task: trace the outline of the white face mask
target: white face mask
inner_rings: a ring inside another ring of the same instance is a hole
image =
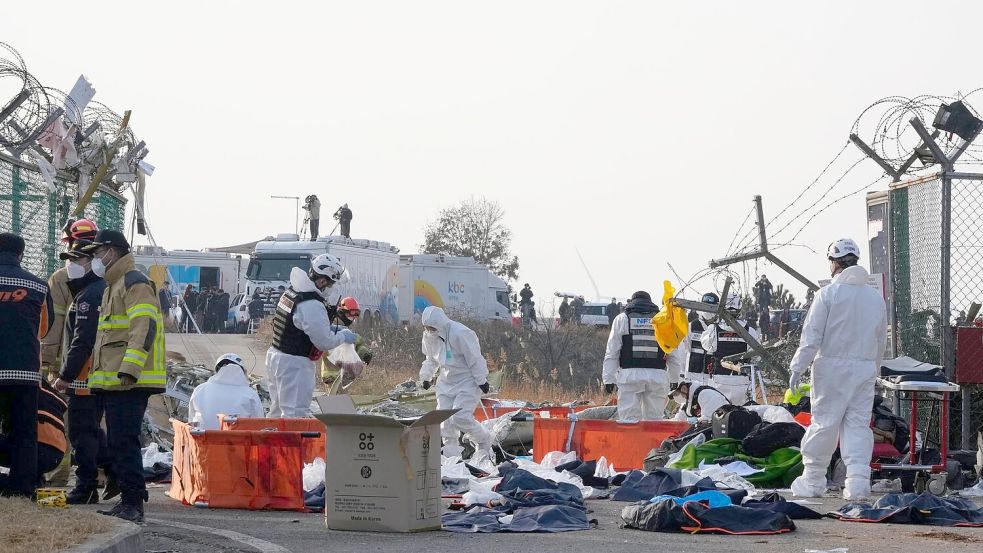
[[[66,266],[67,275],[70,280],[76,280],[84,277],[87,272],[84,266],[74,262],[69,262]]]
[[[685,405],[687,401],[687,397],[685,394],[681,393],[677,393],[672,396],[673,401],[680,405]]]
[[[101,257],[93,257],[91,264],[91,269],[93,273],[100,277],[104,277],[106,272],[106,266]]]

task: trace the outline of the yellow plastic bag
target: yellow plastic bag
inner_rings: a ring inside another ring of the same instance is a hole
[[[667,354],[671,353],[688,335],[689,327],[686,311],[673,302],[675,290],[667,279],[664,284],[663,308],[651,319],[656,339],[661,349]]]

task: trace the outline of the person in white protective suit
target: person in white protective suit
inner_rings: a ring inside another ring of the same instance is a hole
[[[205,430],[220,430],[218,415],[234,415],[240,417],[260,418],[265,416],[265,412],[257,392],[250,385],[242,359],[238,354],[229,353],[220,357],[215,364],[216,373],[205,382],[196,387],[192,393],[189,402],[188,423],[197,423],[197,428]]]
[[[697,386],[710,383],[712,372],[712,356],[706,354],[701,341],[701,337],[706,329],[718,319],[717,314],[698,311],[697,318],[689,322],[689,332],[687,336],[679,345],[680,355],[685,357],[679,380],[688,380]],[[719,305],[719,297],[716,293],[710,292],[702,295],[701,302],[711,309],[717,309]]]
[[[294,418],[309,417],[315,384],[315,362],[322,354],[345,343],[354,344],[358,336],[348,329],[330,324],[326,302],[332,286],[345,278],[348,274],[338,259],[330,254],[323,254],[314,258],[308,271],[294,267],[290,275],[290,285],[280,298],[273,317],[273,342],[266,355],[267,381],[271,399],[269,417]]]
[[[425,357],[420,370],[420,380],[424,389],[429,389],[436,375],[437,409],[460,409],[440,425],[443,442],[442,454],[447,457],[461,456],[463,449],[459,444],[460,432],[474,445],[475,451],[471,461],[478,462],[492,458],[492,435],[474,418],[474,411],[479,405],[481,394],[489,391],[487,365],[476,334],[463,324],[450,320],[441,308],[429,305],[422,314],[422,323],[425,329],[422,341],[422,351]]]
[[[725,395],[711,385],[685,381],[681,381],[676,389],[671,391],[669,396],[680,408],[674,420],[694,422],[701,421],[710,421],[714,412],[722,406],[727,405],[731,403]]]
[[[870,425],[874,394],[875,380],[886,345],[886,308],[881,294],[867,284],[868,272],[857,264],[861,252],[854,240],[842,239],[829,245],[828,254],[833,282],[817,292],[803,325],[799,347],[791,362],[790,390],[797,390],[807,369],[811,366],[811,393],[812,421],[801,443],[804,472],[790,486],[796,497],[818,497],[825,493],[827,468],[838,442],[847,471],[843,496],[847,501],[869,497],[873,437]]]
[[[749,376],[734,372],[719,365],[716,361],[732,355],[747,352],[749,345],[726,321],[717,321],[708,325],[702,334],[700,341],[708,359],[714,362],[713,375],[711,381],[715,388],[723,392],[733,405],[744,405],[747,401],[751,383]],[[725,309],[737,318],[741,308],[739,296],[735,293],[731,293],[727,299]],[[737,319],[737,323],[756,340],[761,339],[758,330],[752,327],[745,321]]]
[[[606,393],[611,394],[617,387],[618,395],[618,420],[663,420],[669,391],[678,381],[686,351],[678,347],[668,357],[655,339],[651,318],[660,311],[646,291],[639,291],[633,294],[624,311],[614,318],[610,332],[602,368],[602,381]]]

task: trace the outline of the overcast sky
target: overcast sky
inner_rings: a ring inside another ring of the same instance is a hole
[[[724,253],[758,193],[764,196],[766,219],[790,202],[844,146],[855,118],[870,103],[888,95],[949,94],[978,87],[978,30],[983,4],[976,2],[656,2],[652,1],[346,2],[100,2],[98,6],[52,0],[4,5],[0,38],[20,51],[32,72],[45,84],[68,90],[81,72],[90,77],[100,101],[120,112],[132,109],[131,127],[147,142],[157,171],[150,181],[148,216],[158,242],[167,249],[215,247],[248,241],[294,228],[293,203],[268,196],[318,194],[327,216],[344,201],[354,210],[353,236],[389,241],[411,254],[422,242],[422,228],[440,209],[472,196],[484,196],[505,206],[523,281],[541,296],[560,290],[595,295],[574,249],[580,250],[603,295],[622,298],[638,288],[658,294],[672,264],[687,277]],[[865,203],[861,193],[826,210],[795,241],[823,253],[829,241],[845,235],[857,239],[866,254]],[[768,230],[794,222],[776,241],[785,242],[810,214],[798,215],[862,155],[851,145],[811,193]],[[825,257],[793,245],[778,252],[813,279],[828,277]],[[881,171],[869,160],[847,176],[827,197],[831,199],[869,184]],[[765,271],[774,283],[790,280],[773,267],[749,265],[750,277]]]

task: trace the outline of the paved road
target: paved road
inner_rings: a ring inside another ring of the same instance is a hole
[[[265,363],[266,347],[259,343],[253,335],[235,334],[192,334],[168,333],[165,338],[167,351],[181,354],[189,363],[199,363],[211,367],[217,358],[226,353],[237,353],[242,357],[246,365],[247,370],[259,376],[265,376]]]
[[[978,552],[983,550],[983,529],[953,528],[901,525],[844,523],[829,519],[797,522],[798,530],[779,536],[722,536],[652,533],[618,528],[619,514],[624,504],[603,500],[587,502],[599,524],[596,530],[555,534],[456,534],[445,532],[432,532],[416,534],[385,534],[331,531],[324,528],[322,514],[199,509],[183,506],[164,496],[164,488],[153,488],[147,510],[148,522],[145,527],[147,552],[216,553],[245,552],[280,553],[393,551],[431,553],[447,551],[502,553],[512,552],[561,551],[572,553],[667,551],[675,553],[730,553],[734,551],[753,551],[757,553],[801,553],[810,549],[823,551],[838,548],[849,548],[850,553],[905,552],[922,552],[932,549],[949,552]],[[823,499],[823,505],[812,507],[822,513],[844,504],[838,499]]]

